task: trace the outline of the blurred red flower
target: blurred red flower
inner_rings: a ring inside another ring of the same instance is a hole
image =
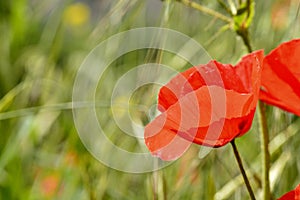
[[[263,58],[263,51],[259,51],[246,55],[242,59],[235,67],[229,64],[222,64],[215,61],[211,61],[207,64],[191,68],[186,71],[175,76],[171,81],[161,88],[158,101],[158,109],[163,112],[146,126],[144,136],[146,144],[152,154],[159,157],[164,160],[173,160],[182,155],[192,142],[201,145],[217,147],[223,146],[235,138],[244,134],[250,129],[255,111],[258,99],[260,85],[261,69]]]
[[[44,196],[47,197],[53,197],[58,190],[59,188],[60,178],[58,174],[52,174],[43,178],[41,184],[41,190]]]
[[[293,113],[300,116],[300,51],[300,39],[295,39],[280,45],[267,55],[264,60],[263,65],[262,78],[261,83],[262,85],[260,95],[260,99],[265,102],[272,105],[277,106],[285,110]]]
[[[285,194],[281,197],[277,200],[300,200],[300,183],[295,189]]]

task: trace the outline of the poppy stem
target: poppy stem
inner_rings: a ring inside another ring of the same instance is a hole
[[[260,127],[261,137],[262,160],[262,176],[263,194],[263,198],[264,200],[268,200],[271,199],[270,186],[269,178],[270,162],[270,155],[268,146],[269,142],[269,136],[267,124],[266,115],[266,108],[264,103],[260,101],[259,101],[258,105],[259,115],[258,113]]]
[[[253,50],[249,39],[249,35],[247,27],[246,29],[241,28],[241,29],[237,31],[237,33],[242,39],[246,47],[248,52],[251,53]]]
[[[250,54],[253,50],[253,49],[250,42],[249,35],[248,26],[245,26],[243,23],[236,31],[237,35],[239,35],[242,39],[244,43],[247,48],[247,50]],[[247,18],[251,17],[250,16],[250,11],[251,1],[249,0],[247,0]]]
[[[242,161],[237,148],[235,142],[235,140],[232,140],[231,143],[234,153],[236,159],[241,173],[243,177],[245,183],[249,194],[250,196],[251,200],[255,200],[256,199],[253,191],[247,176],[244,168],[243,165]]]

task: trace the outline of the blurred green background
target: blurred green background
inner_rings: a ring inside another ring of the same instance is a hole
[[[63,0],[19,0],[7,1],[0,1],[0,199],[126,199],[248,199],[248,195],[229,145],[214,150],[203,159],[198,156],[199,146],[193,145],[186,154],[171,165],[157,172],[141,174],[129,174],[112,169],[100,163],[86,150],[78,136],[74,125],[72,113],[72,90],[77,70],[87,55],[98,43],[115,34],[135,27],[156,26],[174,29],[188,35],[203,45],[212,58],[225,63],[236,63],[247,51],[240,38],[230,29],[224,28],[225,23],[175,1],[143,0],[87,0],[83,1]],[[300,139],[299,135],[300,121],[294,115],[269,107],[267,112],[271,136],[270,147],[272,156],[271,183],[274,196],[278,197],[295,187],[300,181]],[[265,49],[266,53],[280,43],[300,36],[299,0],[294,0],[256,1],[256,12],[250,30],[251,41],[255,49]],[[110,139],[121,147],[138,145],[133,138],[124,135],[112,119],[110,100],[113,87],[120,76],[138,64],[148,61],[155,61],[168,65],[174,56],[164,52],[158,53],[152,50],[131,52],[120,58],[110,66],[99,90],[103,107],[99,108],[99,121],[106,124],[104,131],[119,135]],[[237,144],[249,174],[250,180],[258,195],[260,195],[260,147],[259,136],[255,119],[251,131],[243,137],[237,140]],[[133,105],[141,105],[149,109],[156,101],[158,87],[146,86],[137,90],[131,99]],[[132,106],[130,110],[133,119],[144,125],[149,122],[145,111]],[[203,5],[229,16],[217,0],[194,0]],[[172,66],[180,72],[190,66]],[[237,0],[222,1],[228,5],[237,4]]]

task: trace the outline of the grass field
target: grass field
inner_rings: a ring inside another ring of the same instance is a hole
[[[113,35],[130,29],[153,26],[172,29],[185,34],[201,44],[210,57],[224,63],[235,63],[248,51],[242,41],[226,23],[214,17],[172,0],[104,0],[60,1],[14,0],[0,2],[0,183],[0,200],[17,199],[129,199],[170,199],[174,200],[189,199],[248,199],[248,195],[230,146],[214,149],[204,157],[199,157],[199,146],[193,145],[180,159],[158,171],[143,173],[128,173],[113,169],[108,165],[97,160],[84,146],[75,126],[72,110],[72,95],[74,82],[79,68],[86,57],[96,45]],[[97,118],[110,141],[120,148],[134,152],[139,148],[139,142],[132,137],[125,134],[113,118],[113,113],[125,124],[130,125],[126,118],[127,107],[122,106],[127,103],[127,96],[117,96],[115,107],[111,106],[113,90],[121,76],[136,66],[149,62],[161,63],[181,72],[191,66],[178,58],[178,62],[173,62],[177,55],[167,52],[150,49],[142,49],[130,52],[118,58],[106,69],[97,86],[96,98],[99,105],[96,109]],[[279,197],[300,183],[300,136],[300,122],[298,117],[274,107],[267,107],[268,124],[270,132],[271,172],[271,187],[274,197]],[[250,27],[250,38],[254,49],[264,49],[266,53],[282,42],[300,37],[300,29],[299,0],[267,0],[255,2],[255,14]],[[261,194],[261,155],[259,134],[256,115],[251,131],[236,141],[238,147],[257,197]],[[128,108],[132,120],[137,124],[143,126],[150,122],[146,112],[152,111],[157,99],[158,86],[149,84],[135,91],[130,98]],[[231,18],[217,0],[193,0]],[[111,56],[118,51],[119,46],[107,46],[105,52]],[[115,154],[108,148],[102,148],[101,153],[109,157]],[[233,5],[240,1],[228,0],[225,5]],[[98,138],[88,138],[94,141]]]

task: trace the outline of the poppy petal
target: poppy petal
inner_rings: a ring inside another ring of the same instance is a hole
[[[166,83],[168,84],[164,86],[160,89],[158,101],[158,109],[162,112],[163,112],[169,108],[172,105],[177,102],[180,97],[182,96],[181,91],[182,93],[182,86],[187,80],[190,75],[191,74],[198,69],[194,67],[191,68],[182,73],[180,73],[173,78],[172,78],[170,82]]]
[[[260,64],[263,58],[263,51],[260,50],[247,55],[243,57],[241,61],[234,67],[228,64],[223,64],[216,61],[210,61],[208,64],[190,68],[186,71],[177,75],[168,83],[160,89],[158,101],[158,109],[163,112],[185,95],[205,85],[209,86],[214,85],[222,87],[226,89],[233,90],[243,93],[247,93],[252,92],[252,89],[257,89],[255,92],[259,89],[259,83],[253,83],[254,80],[257,81],[261,69],[257,68],[257,64]],[[252,84],[256,84],[256,88],[252,88]]]
[[[277,200],[300,200],[300,183],[295,189],[285,194],[281,197]]]
[[[269,104],[276,106],[300,116],[300,61],[299,57],[300,53],[300,39],[296,39],[282,44],[280,45],[265,57],[263,64],[262,78],[261,89],[259,98],[263,101]]]
[[[216,86],[205,86],[183,97],[177,102],[171,106],[168,110],[160,115],[145,127],[145,142],[152,154],[159,156],[163,159],[167,158],[172,160],[180,156],[189,146],[193,142],[203,145],[212,146],[223,146],[237,136],[247,131],[250,127],[246,130],[242,127],[249,122],[246,120],[250,120],[250,125],[253,117],[248,117],[249,115],[253,115],[250,105],[254,96],[247,94],[241,94],[231,90],[224,90],[224,88]],[[178,136],[187,139],[185,140],[178,139]],[[185,141],[187,140],[192,141],[188,143]],[[168,152],[171,148],[172,153]],[[166,155],[168,156],[161,157],[161,155]]]
[[[247,132],[251,127],[252,121],[255,113],[255,109],[253,109],[248,115],[241,117],[230,119],[224,119],[224,118],[219,121],[213,123],[208,126],[204,127],[199,127],[197,130],[196,136],[194,138],[190,138],[189,135],[188,135],[184,133],[180,133],[181,137],[193,142],[194,143],[206,146],[213,147],[219,147],[223,146],[231,141],[236,137],[241,136]],[[196,130],[188,130],[188,132],[192,131],[193,132]],[[220,133],[221,130],[221,135]]]

